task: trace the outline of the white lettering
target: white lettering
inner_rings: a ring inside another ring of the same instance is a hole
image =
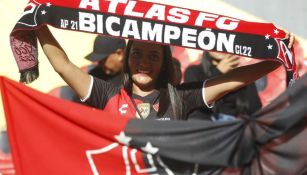
[[[165,6],[163,5],[153,4],[153,5],[147,13],[145,17],[146,18],[153,19],[153,17],[157,17],[158,20],[165,20]]]
[[[91,32],[95,32],[96,28],[96,27],[95,23],[94,23],[96,19],[94,14],[82,12],[79,12],[79,29],[84,31]]]
[[[151,23],[147,22],[145,22],[143,23],[142,38],[144,40],[148,40],[153,41],[162,42],[163,26],[162,24],[155,24],[153,28],[152,29]],[[149,40],[148,38],[149,35]]]
[[[113,30],[112,26],[114,25],[112,24],[116,24],[120,25],[120,18],[112,16],[111,16],[107,18],[106,21],[106,29],[107,33],[109,33],[111,35],[116,36],[120,36],[120,31],[117,31]]]
[[[135,20],[131,20],[127,19],[123,29],[122,36],[123,37],[133,36],[134,39],[140,39],[140,34],[138,28],[137,21]]]
[[[167,25],[165,26],[164,39],[164,43],[170,44],[170,40],[172,39],[176,40],[174,39],[179,39],[180,37],[181,32],[179,27]]]
[[[236,35],[232,34],[231,33],[228,39],[227,38],[227,37],[225,33],[218,33],[217,42],[217,51],[225,51],[223,50],[223,46],[225,47],[227,52],[232,53],[234,53],[233,46],[234,46],[234,42]]]
[[[204,21],[215,21],[219,16],[214,14],[210,14],[202,12],[198,15],[198,16],[195,23],[196,26],[203,26]]]
[[[133,10],[137,2],[135,1],[129,1],[125,9],[124,14],[125,15],[133,16],[138,17],[143,17],[144,15],[143,13],[139,12],[134,12]]]
[[[196,40],[197,30],[194,29],[184,28],[182,34],[182,46],[186,46],[189,47],[196,48]]]
[[[238,19],[235,19],[227,17],[222,17],[218,19],[216,23],[216,26],[221,29],[230,30],[234,30],[238,27],[239,21]],[[229,23],[225,23],[228,21],[230,21]]]
[[[215,34],[210,30],[212,29],[207,29],[204,31],[200,32],[198,40],[198,43],[201,48],[205,50],[210,50],[214,49],[215,44],[216,42],[216,38]],[[205,40],[207,37],[208,43],[209,44],[205,44]]]
[[[103,25],[104,27],[103,15],[97,15],[97,32],[99,33],[103,33]]]
[[[239,45],[235,45],[235,54],[241,55],[245,56],[252,57],[251,53],[252,49],[251,47]]]
[[[79,8],[83,8],[85,9],[89,6],[90,6],[92,10],[100,10],[99,4],[99,0],[81,0],[80,5],[79,3]]]
[[[119,108],[119,112],[122,114],[126,114],[127,112],[128,104],[124,104]]]

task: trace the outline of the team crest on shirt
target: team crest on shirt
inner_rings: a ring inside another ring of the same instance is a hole
[[[159,103],[157,103],[153,105],[153,108],[157,113],[159,109]]]
[[[137,107],[139,110],[142,116],[141,118],[136,110],[136,117],[139,119],[145,119],[149,116],[150,112],[150,108],[151,110],[150,105],[152,104],[148,103],[140,103],[142,104],[138,104]]]

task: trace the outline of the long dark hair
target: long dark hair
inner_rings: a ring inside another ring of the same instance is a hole
[[[236,92],[235,104],[236,106],[236,113],[239,114],[248,114],[250,110],[249,111],[250,107],[247,96],[248,96],[247,87],[244,87],[242,88]],[[215,76],[213,72],[213,67],[215,67],[212,62],[213,58],[209,53],[210,52],[204,52],[201,64],[204,72],[206,76],[210,78],[214,76]],[[223,98],[216,102],[212,110],[214,115],[218,113],[219,113],[219,109],[223,107],[222,105],[223,103]]]
[[[182,111],[181,106],[181,100],[179,100],[179,96],[177,94],[175,87],[171,84],[171,80],[174,75],[174,70],[172,58],[171,50],[169,45],[161,45],[163,53],[163,60],[160,74],[159,74],[156,86],[156,89],[160,91],[159,104],[158,117],[162,117],[166,112],[167,111],[170,104],[171,104],[173,114],[174,115],[169,117],[175,117],[173,118],[178,119],[181,117],[181,113],[178,111]],[[132,85],[133,83],[131,73],[129,67],[129,59],[130,51],[132,46],[135,41],[129,39],[126,49],[124,57],[123,76],[123,87],[130,96],[132,95]]]

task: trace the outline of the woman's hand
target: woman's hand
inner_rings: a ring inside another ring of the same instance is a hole
[[[290,40],[289,41],[288,48],[291,49],[292,48],[295,41],[295,36],[291,33],[288,31],[284,29],[282,29],[286,34],[286,38]]]
[[[235,68],[238,67],[238,66],[240,62],[240,57],[236,55],[231,55],[225,54],[225,57],[223,59],[222,58],[218,64],[217,62],[217,66],[216,66],[218,70],[224,74],[229,72]]]

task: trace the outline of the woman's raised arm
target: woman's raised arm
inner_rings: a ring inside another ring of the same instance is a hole
[[[206,82],[206,86],[203,90],[203,95],[205,93],[207,103],[210,104],[222,97],[226,94],[230,92],[234,91],[247,85],[253,82],[272,71],[276,69],[281,65],[279,62],[273,61],[262,61],[264,62],[257,63],[252,65],[244,66],[234,69],[231,71],[225,74],[216,77],[211,79]]]
[[[253,82],[276,69],[282,64],[276,61],[264,61],[262,62],[251,65],[239,67],[227,73],[211,79],[206,82],[206,87],[203,88],[203,94],[205,94],[205,99],[208,104],[211,104],[226,94],[232,91],[234,91],[249,84]],[[287,31],[285,30],[286,34],[286,38],[290,38],[290,43],[289,41],[288,49],[292,47],[295,39],[293,35],[292,35]]]

